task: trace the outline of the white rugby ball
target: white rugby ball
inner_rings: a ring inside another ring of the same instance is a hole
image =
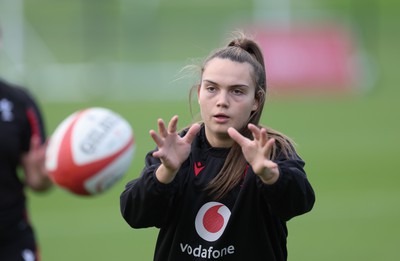
[[[50,177],[55,184],[77,195],[95,195],[104,192],[114,185],[117,181],[121,179],[130,166],[135,150],[135,143],[133,131],[129,123],[122,117],[118,114],[106,108],[96,107],[91,107],[74,113],[61,122],[50,137],[47,147],[45,165]]]

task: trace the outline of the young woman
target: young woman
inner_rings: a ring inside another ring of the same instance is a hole
[[[157,146],[155,150],[148,153],[145,160],[145,166],[139,178],[129,182],[120,198],[121,213],[128,224],[135,229],[154,226],[160,229],[155,251],[154,260],[186,261],[191,260],[287,260],[286,242],[287,234],[286,221],[311,210],[315,200],[314,192],[306,176],[302,159],[298,156],[290,139],[278,132],[259,125],[266,94],[266,77],[263,55],[257,43],[243,35],[229,42],[227,47],[214,51],[205,61],[201,69],[201,80],[197,87],[198,100],[202,122],[177,133],[178,116],[174,116],[169,122],[167,127],[162,119],[158,119],[158,133],[151,129],[150,134]]]

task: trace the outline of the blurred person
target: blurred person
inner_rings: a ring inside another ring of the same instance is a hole
[[[201,68],[201,80],[191,91],[196,91],[202,121],[177,132],[178,117],[174,115],[167,125],[162,119],[158,119],[158,132],[151,130],[150,134],[157,147],[146,155],[144,168],[139,178],[129,181],[120,197],[120,209],[123,217],[132,228],[156,227],[160,229],[153,259],[158,261],[217,260],[287,260],[287,220],[312,210],[315,200],[315,194],[303,168],[305,163],[298,155],[290,138],[279,132],[259,124],[265,102],[267,86],[263,54],[257,43],[243,33],[231,40],[225,48],[217,49],[206,58]]]
[[[34,191],[42,192],[48,190],[52,185],[44,166],[46,144],[45,143],[45,132],[43,119],[37,103],[27,90],[23,88],[12,84],[0,79],[0,261],[35,261],[39,260],[38,249],[34,231],[28,217],[27,202],[25,188],[28,187]],[[0,33],[0,43],[1,41],[1,31]]]

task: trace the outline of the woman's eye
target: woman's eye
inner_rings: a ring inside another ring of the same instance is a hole
[[[209,86],[205,88],[210,92],[214,92],[216,89],[216,88],[212,86]]]
[[[244,94],[243,93],[243,91],[239,89],[234,89],[232,92],[236,95]]]

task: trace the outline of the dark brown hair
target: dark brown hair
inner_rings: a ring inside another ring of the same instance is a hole
[[[252,112],[247,122],[239,132],[247,138],[252,139],[252,135],[250,131],[247,127],[247,123],[251,123],[260,126],[259,123],[262,113],[265,101],[266,93],[267,89],[264,59],[261,49],[256,42],[242,33],[238,33],[240,34],[231,40],[226,47],[214,51],[205,59],[201,68],[201,77],[208,63],[215,58],[226,59],[240,63],[249,63],[253,69],[252,73],[256,87],[255,96],[259,103],[258,109]],[[210,182],[207,188],[216,200],[223,197],[241,181],[247,167],[247,163],[245,159],[239,144],[234,143],[219,174]],[[286,136],[281,133],[270,128],[266,127],[269,138],[273,138],[276,140],[271,157],[272,160],[276,158],[277,150],[278,146],[287,158],[294,153],[294,149],[293,142]],[[199,85],[199,83],[192,88],[191,97],[194,91]]]

